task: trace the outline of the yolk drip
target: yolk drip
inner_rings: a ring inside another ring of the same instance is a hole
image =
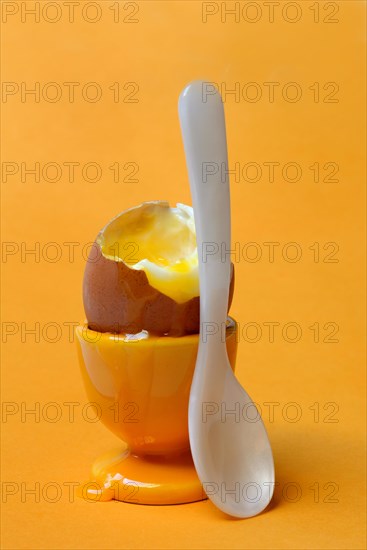
[[[143,270],[146,274],[150,285],[179,303],[184,302],[199,295],[198,258],[197,254],[195,228],[192,208],[178,203],[176,208],[170,208],[167,202],[150,202],[129,210],[121,217],[115,218],[101,233],[98,239],[102,252],[104,256],[115,261],[122,261],[132,269]]]

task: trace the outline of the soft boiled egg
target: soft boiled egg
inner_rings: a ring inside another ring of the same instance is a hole
[[[126,210],[111,220],[99,233],[90,251],[85,271],[83,286],[83,300],[89,328],[102,332],[107,332],[135,334],[144,330],[154,334],[176,336],[199,332],[199,286],[198,259],[193,211],[191,207],[180,203],[173,207],[164,201],[151,201]],[[234,273],[232,264],[229,305],[233,297]]]

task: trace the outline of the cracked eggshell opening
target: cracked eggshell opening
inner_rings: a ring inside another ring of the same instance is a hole
[[[155,334],[177,336],[199,332],[199,286],[198,261],[193,211],[191,207],[180,203],[171,208],[167,201],[150,201],[129,209],[112,219],[99,233],[91,249],[85,271],[83,285],[83,300],[89,328],[103,332],[114,332],[135,334],[144,330]],[[232,266],[229,306],[232,300],[234,281],[234,271]]]

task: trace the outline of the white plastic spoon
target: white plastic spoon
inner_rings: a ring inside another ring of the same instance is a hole
[[[196,81],[185,87],[179,98],[179,114],[193,203],[199,261],[200,291],[200,339],[195,371],[191,389],[189,407],[189,432],[192,455],[199,478],[208,496],[219,509],[233,516],[245,518],[259,514],[270,502],[274,486],[274,466],[271,448],[265,428],[253,402],[234,376],[228,360],[223,327],[226,320],[230,278],[230,202],[224,110],[220,95],[210,82]]]

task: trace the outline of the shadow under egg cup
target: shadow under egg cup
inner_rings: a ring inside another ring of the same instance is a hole
[[[190,389],[196,361],[199,339],[198,334],[175,337],[140,336],[134,339],[130,336],[92,331],[85,325],[76,328],[79,360],[87,395],[102,423],[123,441],[122,447],[98,458],[92,466],[91,479],[79,491],[79,495],[90,500],[117,500],[140,504],[175,504],[193,502],[207,498],[195,470],[190,451],[188,428],[188,410]],[[234,370],[237,347],[237,323],[230,317],[226,330],[226,341],[229,360]]]

